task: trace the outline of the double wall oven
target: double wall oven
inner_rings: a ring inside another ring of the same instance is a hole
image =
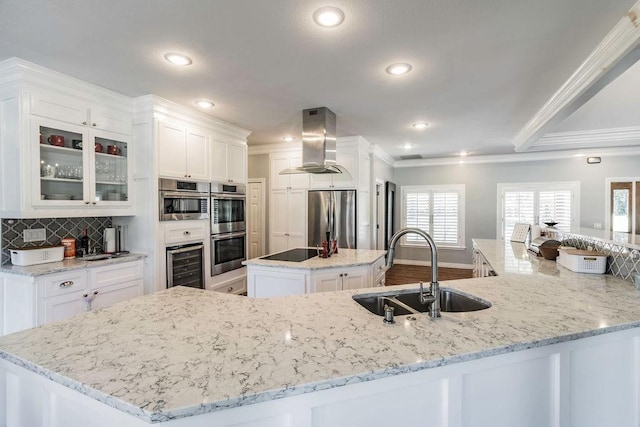
[[[218,182],[212,182],[211,187],[211,213],[210,217],[211,227],[211,275],[213,276],[242,267],[242,261],[246,260],[246,186],[242,184],[234,184]]]

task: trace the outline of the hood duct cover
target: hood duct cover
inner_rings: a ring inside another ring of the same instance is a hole
[[[350,173],[343,167],[336,164],[336,117],[334,113],[326,107],[319,107],[303,110],[302,151],[302,166],[294,168],[285,169],[279,173],[280,175],[309,173],[314,174],[346,174],[345,178],[350,179]]]

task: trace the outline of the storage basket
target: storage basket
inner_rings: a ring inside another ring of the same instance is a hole
[[[27,266],[52,262],[62,261],[64,254],[64,246],[47,246],[43,247],[39,247],[16,249],[9,249],[11,256],[11,264],[18,266]]]
[[[585,250],[569,249],[561,249],[559,252],[558,262],[563,266],[574,272],[585,273],[603,274],[606,270],[607,256],[597,252]]]

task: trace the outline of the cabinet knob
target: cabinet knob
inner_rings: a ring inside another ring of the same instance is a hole
[[[189,231],[185,231],[182,233],[186,236],[190,235],[192,233]]]
[[[93,292],[93,295],[96,295],[100,292],[96,290],[96,291]]]
[[[98,203],[94,201],[94,202],[91,203],[94,205],[96,205]]]
[[[74,282],[72,281],[65,281],[59,284],[60,289],[61,288],[66,288],[74,285]]]
[[[87,125],[87,121],[83,121],[82,123],[83,125]]]
[[[339,273],[339,277],[343,277],[343,276],[342,272],[340,275]]]
[[[231,286],[227,288],[227,292],[232,292],[233,291],[233,287]]]
[[[91,203],[89,201],[85,201],[85,204],[89,205],[87,204]]]
[[[98,125],[94,122],[93,124],[92,122],[92,126],[95,127]]]
[[[348,274],[349,273],[344,273],[344,277],[346,277]]]

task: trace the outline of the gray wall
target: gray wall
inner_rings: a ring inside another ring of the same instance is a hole
[[[270,178],[270,169],[269,154],[262,154],[258,155],[248,155],[248,178],[265,178],[265,193],[264,197],[265,203],[264,210],[265,208],[265,250],[269,252],[269,234],[268,230],[269,224]]]
[[[546,161],[484,164],[466,164],[447,166],[432,166],[405,168],[395,168],[393,179],[397,186],[398,201],[396,208],[397,216],[396,227],[400,226],[401,186],[420,185],[465,184],[465,227],[466,251],[441,249],[439,260],[443,262],[470,264],[472,259],[472,238],[496,239],[497,205],[497,183],[580,181],[580,226],[590,228],[597,222],[604,224],[605,218],[605,178],[618,177],[640,177],[640,156],[602,158],[602,164],[588,165],[584,158],[576,158]],[[397,250],[396,259],[427,260],[428,249],[404,247]]]

